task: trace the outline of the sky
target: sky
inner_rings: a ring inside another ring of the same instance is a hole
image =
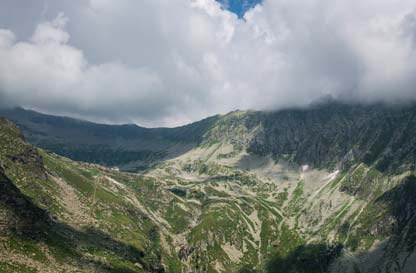
[[[303,107],[325,96],[347,101],[365,103],[381,102],[398,103],[416,100],[416,0],[266,0],[262,1],[236,0],[157,0],[0,0],[0,105],[4,107],[20,106],[51,114],[64,115],[107,123],[134,123],[146,126],[177,126],[209,116],[238,109],[274,110],[292,107]]]
[[[244,13],[262,2],[261,0],[218,0],[216,1],[222,4],[222,8],[226,9],[236,14],[240,19],[244,19]]]

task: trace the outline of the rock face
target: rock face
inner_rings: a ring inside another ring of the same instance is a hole
[[[38,188],[37,181],[45,181],[47,177],[41,156],[37,152],[32,146],[24,142],[24,137],[18,128],[10,122],[0,117],[0,216],[0,232],[20,234],[31,237],[38,237],[47,228],[49,221],[49,217],[45,210],[38,207],[25,195],[21,191],[17,186],[15,182],[29,180],[33,183],[32,188]]]
[[[11,234],[9,233],[21,234],[32,238],[40,236],[48,227],[49,218],[46,212],[35,205],[24,195],[21,192],[8,178],[5,174],[3,169],[0,167],[0,234]]]
[[[146,147],[153,152],[165,154],[151,164],[146,164],[146,172],[130,173],[90,163],[81,163],[29,145],[18,128],[10,122],[0,118],[0,272],[168,272],[172,273],[195,272],[249,272],[254,273],[291,272],[361,272],[366,273],[413,272],[416,264],[415,240],[416,210],[415,148],[416,106],[393,108],[381,105],[357,106],[330,103],[303,109],[270,112],[238,111],[180,128],[168,129],[153,129],[104,126],[18,110],[15,118],[28,140],[67,156],[65,149],[72,146],[70,154],[87,162],[98,162],[80,151],[98,141],[112,152],[101,156],[115,155],[115,143],[123,142],[118,152],[130,165],[129,151]],[[143,139],[146,146],[134,147]],[[165,143],[158,146],[152,139]]]
[[[402,167],[411,169],[415,167],[416,136],[416,106],[411,106],[400,108],[394,108],[380,105],[374,106],[352,106],[335,103],[328,105],[322,105],[306,110],[290,110],[273,113],[262,114],[252,119],[259,119],[263,129],[253,138],[250,144],[249,151],[264,155],[271,154],[278,156],[287,155],[294,161],[298,163],[307,164],[317,167],[333,167],[337,164],[342,164],[348,167],[351,162],[364,162],[369,165],[375,164],[380,171],[395,171]]]

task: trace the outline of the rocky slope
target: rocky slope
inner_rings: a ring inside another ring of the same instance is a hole
[[[27,140],[32,144],[78,161],[97,163],[109,166],[117,166],[125,170],[141,170],[167,159],[174,158],[191,150],[203,142],[228,140],[251,153],[264,156],[271,155],[275,158],[282,158],[298,164],[306,164],[319,168],[349,168],[353,163],[362,162],[369,165],[375,164],[378,170],[391,172],[404,169],[414,168],[416,163],[416,105],[399,106],[373,105],[352,105],[332,101],[310,106],[306,109],[291,109],[273,112],[236,112],[223,116],[216,116],[184,126],[175,128],[157,128],[151,129],[130,125],[104,125],[61,117],[57,117],[17,108],[10,110],[0,110],[0,114],[16,123],[22,130]],[[240,139],[244,132],[251,135]]]
[[[76,162],[26,144],[17,127],[3,119],[0,123],[0,148],[1,178],[6,193],[0,212],[5,220],[1,222],[3,249],[0,256],[0,271],[11,272],[79,272],[364,272],[412,272],[416,265],[415,246],[416,185],[415,170],[415,107],[355,106],[332,104],[305,110],[288,110],[275,113],[235,112],[217,118],[206,127],[196,124],[199,140],[189,149],[164,160],[139,174],[121,172],[97,165]]]

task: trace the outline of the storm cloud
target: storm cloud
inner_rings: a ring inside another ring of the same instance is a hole
[[[4,106],[22,106],[49,113],[73,116],[101,122],[133,122],[149,126],[172,126],[185,123],[211,115],[238,109],[277,109],[306,105],[326,95],[345,100],[364,102],[404,102],[416,100],[416,2],[412,0],[353,0],[333,1],[327,0],[307,1],[267,0],[247,11],[242,20],[213,0],[46,0],[42,1],[5,0],[0,3],[0,104]]]

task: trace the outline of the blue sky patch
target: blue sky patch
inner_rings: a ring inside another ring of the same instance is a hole
[[[239,19],[243,17],[246,11],[252,8],[257,4],[262,2],[262,0],[215,0],[223,5],[223,8],[227,9],[234,13],[238,15]]]

